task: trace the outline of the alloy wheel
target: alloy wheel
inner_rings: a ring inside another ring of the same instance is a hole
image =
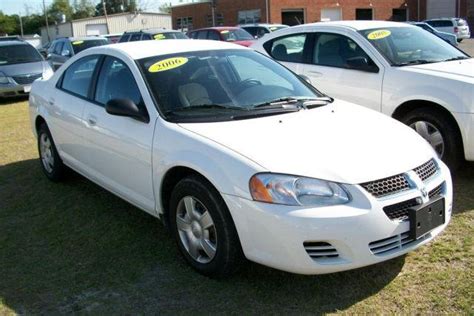
[[[40,157],[43,165],[45,169],[50,174],[53,170],[55,161],[54,160],[52,145],[51,141],[46,133],[42,133],[40,136]]]
[[[440,158],[443,157],[445,149],[445,145],[443,137],[440,131],[437,127],[430,123],[426,121],[416,121],[410,125],[413,129],[425,139],[434,149]]]

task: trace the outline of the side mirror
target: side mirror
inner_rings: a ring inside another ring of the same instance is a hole
[[[350,69],[360,70],[363,71],[375,73],[378,73],[379,71],[378,67],[376,65],[369,63],[369,61],[366,57],[358,56],[357,57],[347,58],[346,62]]]
[[[141,122],[147,123],[150,121],[149,116],[147,112],[142,110],[131,100],[127,98],[128,99],[113,99],[108,101],[105,107],[106,112],[112,115],[128,117],[132,118]]]
[[[46,59],[50,59],[51,57],[51,53],[47,53],[46,55]]]
[[[69,50],[63,50],[61,53],[62,56],[66,57],[70,57],[70,53],[71,54]]]

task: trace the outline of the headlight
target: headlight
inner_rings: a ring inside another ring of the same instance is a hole
[[[3,72],[0,72],[0,84],[8,84],[9,82],[9,80]]]
[[[306,206],[328,206],[348,203],[351,199],[350,195],[341,185],[334,182],[310,178],[268,173],[261,173],[253,176],[250,180],[250,191],[252,198],[256,201],[278,204],[297,206],[301,205]]]

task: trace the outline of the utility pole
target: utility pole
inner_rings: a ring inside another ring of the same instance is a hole
[[[49,30],[49,25],[48,20],[46,7],[45,2],[45,0],[43,0],[43,9],[45,18],[47,34],[48,42],[52,41],[51,40]]]
[[[21,12],[19,14],[20,27],[21,35],[22,39],[24,35],[23,26]]]
[[[106,7],[105,0],[102,0],[102,4],[105,18],[106,22],[107,35],[108,34],[110,33],[109,29],[109,25],[107,13]]]
[[[217,0],[212,0],[211,2],[211,6],[212,22],[212,26],[215,27],[216,25],[216,17],[215,12],[217,4]]]

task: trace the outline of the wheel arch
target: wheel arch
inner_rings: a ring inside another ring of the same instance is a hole
[[[42,124],[46,124],[47,126],[46,120],[40,115],[38,115],[35,119],[35,131],[37,132]]]

